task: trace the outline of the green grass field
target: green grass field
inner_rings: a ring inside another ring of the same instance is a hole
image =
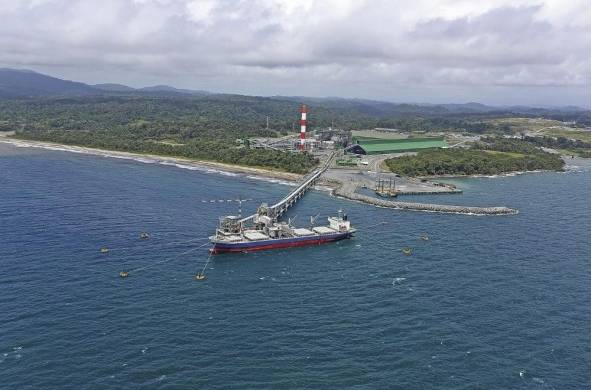
[[[528,132],[535,132],[542,131],[543,129],[555,127],[566,128],[566,125],[562,122],[556,120],[552,120],[539,118],[524,118],[516,117],[514,118],[498,118],[486,120],[486,122],[498,127],[509,126],[513,133]]]
[[[491,150],[485,150],[486,153],[494,154],[503,155],[510,157],[518,157],[516,158],[524,157],[525,155],[521,153],[512,152],[508,152]]]

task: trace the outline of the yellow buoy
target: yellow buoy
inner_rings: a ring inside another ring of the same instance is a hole
[[[404,254],[408,256],[412,254],[412,249],[410,248],[404,248],[402,251]]]
[[[199,272],[195,275],[195,279],[198,281],[202,281],[206,279],[206,277],[204,273],[200,272]]]
[[[108,248],[103,246],[103,247],[100,248],[100,253],[101,253],[105,254],[109,252],[109,249]]]
[[[126,271],[121,271],[119,274],[119,275],[121,278],[125,278],[128,277],[129,273]]]

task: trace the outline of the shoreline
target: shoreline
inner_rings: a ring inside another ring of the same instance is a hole
[[[273,179],[296,183],[305,175],[274,170],[261,167],[255,167],[229,164],[212,161],[192,159],[180,157],[128,152],[57,143],[48,141],[28,140],[11,138],[12,132],[2,134],[0,131],[0,143],[5,143],[20,147],[28,147],[85,154],[93,155],[111,158],[119,158],[132,160],[145,163],[159,163],[163,165],[171,165],[178,164],[187,166],[182,168],[201,170],[207,172],[225,174],[240,174],[260,179]],[[480,174],[468,175],[439,175],[408,177],[417,180],[458,179],[512,177],[523,174],[553,172],[566,172],[572,165],[568,163],[571,159],[561,156],[566,163],[564,171],[540,170],[506,172],[493,175]],[[334,190],[342,183],[338,183],[326,184]]]
[[[189,159],[180,157],[166,156],[130,152],[116,151],[111,150],[72,145],[68,145],[45,141],[15,139],[8,136],[0,136],[0,143],[4,143],[12,145],[16,147],[26,147],[68,152],[98,156],[102,157],[126,159],[144,163],[155,163],[163,165],[171,165],[192,170],[229,175],[244,175],[255,179],[278,180],[294,183],[300,180],[304,176],[299,174],[272,170],[263,168],[235,165],[209,161]]]
[[[464,175],[444,175],[422,176],[413,177],[419,180],[424,179],[428,180],[447,179],[486,178],[509,177],[513,177],[526,174],[545,173],[562,173],[567,172],[569,168],[576,167],[576,165],[568,164],[565,158],[565,168],[562,170],[526,170],[514,171],[488,175],[484,174]]]
[[[198,170],[203,172],[234,176],[243,175],[248,178],[268,181],[290,185],[295,183],[301,179],[302,175],[268,170],[260,168],[237,166],[228,164],[174,157],[160,156],[156,155],[116,151],[78,146],[65,145],[51,142],[23,140],[0,136],[0,142],[18,147],[34,148],[83,154],[93,155],[101,157],[126,159],[144,163],[168,165],[191,170]],[[519,213],[516,209],[505,207],[477,207],[431,204],[382,200],[355,193],[355,189],[350,188],[350,184],[336,180],[325,180],[320,180],[320,190],[328,190],[332,196],[374,206],[402,210],[447,213],[470,215],[505,215]]]
[[[418,180],[424,179],[428,180],[447,179],[455,179],[478,178],[487,178],[508,177],[512,177],[524,174],[536,173],[553,172],[562,172],[564,171],[541,170],[533,170],[529,171],[515,171],[496,174],[492,174],[488,175],[484,174],[462,175],[444,175],[422,176],[413,177]]]
[[[560,155],[565,164],[563,170],[546,170],[542,169],[538,170],[523,170],[499,173],[497,174],[482,174],[464,175],[460,174],[454,175],[455,174],[445,175],[437,175],[417,176],[412,178],[419,180],[424,179],[428,180],[447,179],[455,179],[478,178],[512,177],[525,174],[554,172],[555,173],[563,173],[569,171],[569,168],[577,167],[577,165],[572,163],[574,160],[567,155]],[[575,162],[582,160],[591,160],[583,157],[575,157]]]

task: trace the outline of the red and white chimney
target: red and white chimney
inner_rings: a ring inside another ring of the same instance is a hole
[[[301,114],[300,127],[301,127],[300,132],[300,150],[305,150],[305,138],[307,123],[307,107],[304,105],[302,105],[300,110]]]

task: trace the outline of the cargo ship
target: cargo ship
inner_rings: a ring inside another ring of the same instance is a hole
[[[267,214],[267,207],[262,205],[252,219],[252,227],[244,227],[244,220],[235,216],[227,216],[220,219],[220,223],[215,235],[211,236],[210,240],[213,246],[210,250],[212,254],[216,254],[229,252],[242,253],[274,249],[317,245],[351,238],[357,230],[352,227],[347,215],[340,211],[337,216],[328,217],[328,226],[313,226],[315,219],[311,218],[310,228],[294,228],[290,222],[279,222]]]

